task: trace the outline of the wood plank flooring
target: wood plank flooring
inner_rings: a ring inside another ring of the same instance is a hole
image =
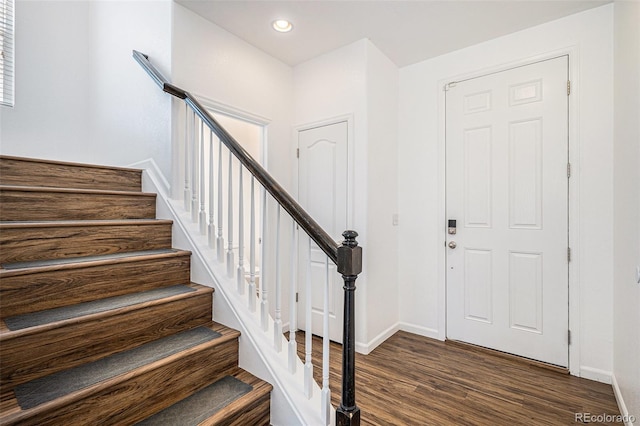
[[[435,340],[399,331],[368,355],[356,354],[356,401],[361,410],[362,425],[556,425],[581,424],[575,413],[620,415],[611,385],[579,378],[460,345]],[[341,344],[331,343],[330,382],[333,406],[339,406],[341,389],[340,373],[341,367]],[[313,337],[314,378],[321,384],[321,338]],[[298,355],[304,360],[304,332],[297,332]],[[622,424],[605,422],[592,424]]]

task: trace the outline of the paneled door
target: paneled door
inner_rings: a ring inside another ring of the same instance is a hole
[[[342,233],[347,229],[347,187],[348,165],[347,156],[348,126],[346,121],[304,130],[298,133],[299,158],[298,169],[299,203],[336,241],[343,241]],[[298,323],[301,330],[309,331],[309,324],[306,323],[307,271],[311,272],[311,332],[316,335],[323,336],[323,321],[325,289],[328,285],[329,336],[332,341],[342,342],[343,320],[343,282],[334,265],[313,241],[309,249],[306,235],[299,240],[300,256],[298,290]]]
[[[492,74],[449,84],[446,93],[446,227],[447,337],[564,367],[568,366],[568,108],[568,56],[563,56]]]

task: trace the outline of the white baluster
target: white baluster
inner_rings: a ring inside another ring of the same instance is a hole
[[[290,319],[288,353],[289,370],[292,374],[296,372],[297,356],[297,343],[296,339],[297,323],[297,226],[296,222],[292,220],[293,228],[292,226],[291,253],[290,259],[291,265],[290,304]]]
[[[331,392],[329,386],[329,369],[330,349],[329,326],[329,269],[328,258],[326,256],[325,262],[324,302],[323,323],[323,357],[322,384],[321,413],[324,425],[330,424]]]
[[[281,352],[282,348],[282,330],[281,307],[281,285],[280,262],[280,238],[281,208],[279,203],[277,209],[276,232],[276,279],[275,306],[274,340],[274,346],[277,352]]]
[[[313,375],[312,352],[312,301],[311,278],[311,238],[308,238],[308,251],[306,277],[306,287],[305,292],[306,296],[305,309],[305,370],[304,380],[305,394],[309,400],[313,393]]]
[[[229,176],[228,183],[228,245],[226,261],[227,261],[227,275],[232,279],[234,275],[234,266],[233,243],[233,189],[232,162],[233,156],[230,150],[229,151],[228,172]]]
[[[243,183],[243,168],[242,164],[239,164],[239,200],[238,223],[238,239],[239,243],[237,276],[238,290],[239,294],[244,294],[245,281],[244,260],[244,203],[243,196],[244,198]]]
[[[266,267],[267,262],[266,259],[266,249],[267,207],[267,195],[266,190],[262,187],[262,228],[261,251],[261,278],[260,283],[261,305],[261,326],[264,331],[268,331],[268,318],[269,314],[268,307],[268,291],[266,275],[267,268]]]
[[[209,214],[208,237],[209,248],[215,248],[215,236],[214,213],[214,138],[213,131],[210,131],[210,147],[209,170]]]
[[[192,143],[191,142],[192,150],[191,173],[192,198],[191,203],[192,222],[197,222],[198,218],[198,187],[197,189],[198,180],[197,176],[198,172],[198,150],[197,137],[196,116],[193,112],[193,125],[192,127],[193,131],[191,135]]]
[[[200,190],[200,206],[199,219],[200,233],[205,236],[207,232],[207,227],[205,205],[206,198],[205,193],[205,153],[204,138],[203,123],[200,119],[200,168],[199,172]]]
[[[190,169],[189,164],[191,156],[189,147],[190,145],[189,140],[189,108],[185,105],[185,138],[184,142],[185,146],[184,159],[185,160],[184,167],[184,207],[187,212],[190,208],[191,197],[190,184],[189,180],[190,176]]]
[[[256,272],[255,246],[256,242],[255,209],[254,185],[255,179],[252,175],[251,180],[251,190],[250,195],[251,199],[250,216],[250,275],[248,293],[248,307],[251,312],[255,312],[256,308],[256,286],[255,282]]]
[[[218,216],[218,232],[216,241],[217,259],[220,263],[224,262],[224,249],[223,226],[223,213],[222,172],[222,147],[223,143],[219,139],[218,148]]]

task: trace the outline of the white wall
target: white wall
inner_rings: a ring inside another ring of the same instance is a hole
[[[352,121],[350,140],[351,170],[352,181],[350,185],[351,202],[348,226],[360,233],[358,240],[364,251],[363,270],[356,283],[356,338],[358,351],[367,353],[393,332],[398,320],[396,237],[396,228],[392,227],[392,215],[395,211],[397,165],[396,158],[398,69],[370,41],[363,39],[296,66],[294,70],[295,90],[294,123],[301,126],[338,117],[350,117]]]
[[[626,405],[627,413],[640,420],[640,284],[636,283],[635,270],[640,264],[640,123],[640,46],[640,2],[618,1],[614,5],[614,140],[614,313],[613,324],[614,350],[613,369],[615,380],[620,391],[619,401]]]
[[[572,151],[571,156],[577,176],[571,181],[573,225],[571,243],[574,247],[574,256],[571,264],[573,308],[570,313],[573,336],[579,339],[571,354],[571,369],[573,373],[605,381],[609,380],[612,369],[612,341],[613,217],[612,80],[612,5],[607,5],[403,68],[400,73],[399,156],[399,205],[401,221],[399,241],[400,316],[405,328],[438,338],[445,338],[444,251],[445,232],[444,199],[443,84],[460,76],[570,49],[574,53],[571,59],[573,94],[570,100],[573,120],[570,125]]]
[[[153,2],[112,2],[16,1],[16,107],[2,109],[0,136],[2,154],[123,166],[152,157],[167,176],[170,171],[170,101],[152,82],[132,58],[131,51],[135,49],[148,53],[163,72],[170,74],[170,46],[171,4],[169,0]]]
[[[367,279],[359,288],[367,287],[367,324],[365,353],[371,350],[395,332],[399,321],[398,262],[397,254],[398,238],[398,228],[393,225],[393,215],[398,212],[397,196],[398,190],[397,148],[398,144],[398,103],[399,69],[374,45],[367,40],[367,148],[368,152],[367,161],[367,249],[364,253]]]
[[[240,111],[264,118],[268,123],[267,168],[286,189],[291,188],[292,164],[291,127],[293,84],[293,70],[288,66],[178,4],[174,2],[172,57],[172,68],[173,82],[195,95],[200,95],[224,105],[231,106]],[[270,169],[269,164],[278,165]]]
[[[354,161],[350,165],[355,180],[350,184],[353,196],[351,213],[346,225],[360,233],[358,241],[366,254],[367,246],[367,232],[362,232],[366,227],[366,179],[367,161],[357,160],[366,158],[367,118],[366,91],[366,41],[362,40],[300,64],[294,68],[294,122],[297,127],[341,116],[351,116],[353,121],[353,132],[349,137],[349,149]],[[363,344],[366,340],[366,299],[367,295],[366,272],[363,272],[356,282],[356,342]]]

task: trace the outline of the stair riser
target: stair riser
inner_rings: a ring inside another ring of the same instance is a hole
[[[174,362],[155,369],[147,369],[140,375],[129,374],[121,376],[121,381],[112,380],[101,385],[100,389],[78,401],[73,401],[69,397],[69,404],[63,407],[52,408],[48,411],[36,408],[25,411],[7,421],[6,425],[58,425],[83,424],[118,425],[135,423],[195,392],[226,375],[226,370],[234,367],[238,361],[238,347],[237,338],[222,344],[208,347],[204,349],[200,346],[189,351],[189,355],[172,357]]]
[[[60,226],[4,229],[0,230],[0,263],[24,262],[45,259],[58,259],[76,257],[101,255],[126,252],[171,248],[171,223],[161,223],[161,224],[97,226]]]
[[[250,405],[244,406],[242,411],[228,415],[222,421],[204,421],[197,426],[244,426],[248,425],[257,426],[270,426],[270,395],[268,392],[265,396],[258,400],[252,401]]]
[[[114,194],[71,192],[27,191],[5,189],[0,192],[0,220],[7,221],[67,220],[136,219],[150,219],[155,218],[155,209],[156,203],[154,195]]]
[[[141,191],[141,171],[129,169],[120,169],[101,167],[95,167],[77,164],[48,162],[6,157],[0,157],[0,182],[5,185],[60,187],[128,191]]]
[[[79,303],[177,284],[189,285],[190,281],[190,255],[180,255],[160,258],[147,258],[138,261],[114,263],[76,268],[62,268],[55,270],[14,275],[10,271],[0,275],[0,298],[2,302],[2,316],[5,317]]]
[[[89,321],[75,322],[65,326],[11,339],[0,341],[0,368],[3,390],[10,389],[19,384],[119,352],[133,348],[142,344],[211,322],[212,306],[211,291],[206,291],[196,296],[131,311],[113,312],[108,316],[101,316]]]

